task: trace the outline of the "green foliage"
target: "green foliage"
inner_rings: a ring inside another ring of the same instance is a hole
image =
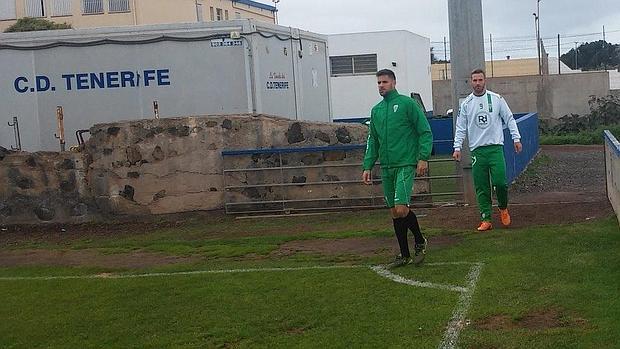
[[[45,19],[39,18],[24,17],[17,20],[17,22],[5,30],[5,32],[17,32],[40,31],[49,30],[68,29],[72,28],[70,24],[64,23],[56,23]]]
[[[620,67],[620,45],[616,44],[612,44],[602,40],[581,44],[577,49],[577,54],[575,54],[575,50],[574,48],[561,56],[560,60],[572,69],[597,70],[615,68]],[[575,67],[575,58],[576,57],[577,64]]]
[[[567,144],[588,145],[603,144],[604,140],[603,135],[603,130],[610,130],[612,134],[617,136],[620,135],[620,125],[609,125],[607,126],[602,126],[594,130],[584,131],[576,133],[559,135],[555,134],[544,134],[540,136],[540,144],[545,145],[560,145]]]
[[[620,98],[611,95],[604,97],[592,97],[589,102],[591,113],[583,116],[575,114],[566,115],[561,118],[559,125],[551,126],[547,123],[541,123],[541,133],[540,144],[603,144],[603,131],[608,129],[614,134],[620,133]]]

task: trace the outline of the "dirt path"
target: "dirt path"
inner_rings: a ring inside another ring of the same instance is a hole
[[[530,167],[510,188],[510,197],[512,202],[519,203],[579,202],[590,201],[606,201],[605,176],[604,151],[603,146],[542,146],[537,160]]]

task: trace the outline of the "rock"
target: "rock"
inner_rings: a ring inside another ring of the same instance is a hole
[[[107,134],[110,136],[117,136],[119,134],[120,128],[118,127],[109,127],[107,130]]]
[[[43,206],[39,206],[41,207],[38,207],[33,210],[35,214],[40,220],[45,221],[50,221],[54,219],[55,215],[56,214],[54,209]]]
[[[319,131],[315,134],[315,138],[316,138],[326,143],[331,143],[331,141],[330,137],[327,133],[320,131]]]
[[[160,161],[164,159],[165,159],[165,155],[161,147],[157,145],[152,153],[152,156],[156,161]]]
[[[232,129],[233,125],[231,120],[227,119],[226,119],[222,122],[222,126],[221,127],[228,130]]]
[[[0,216],[8,217],[12,215],[13,211],[11,207],[2,203],[0,203]]]
[[[132,186],[128,185],[125,185],[124,189],[118,193],[122,197],[123,197],[128,200],[133,201],[134,201],[134,198],[135,190]]]
[[[0,161],[2,161],[6,156],[7,155],[11,152],[5,148],[0,146]]]
[[[350,134],[347,128],[345,127],[341,127],[336,130],[336,136],[339,142],[342,143],[346,144],[351,143],[351,139]]]
[[[127,160],[130,165],[135,165],[140,162],[142,161],[142,156],[139,147],[135,146],[128,146],[126,150]]]
[[[73,207],[71,211],[71,216],[76,217],[80,217],[85,216],[88,212],[88,207],[86,204],[82,203],[79,203]]]
[[[73,160],[71,159],[64,159],[60,165],[60,168],[66,170],[70,170],[75,169],[75,164]]]
[[[302,142],[306,139],[305,138],[303,134],[301,124],[298,122],[296,122],[291,125],[286,133],[287,139],[289,144],[293,144]]]
[[[61,181],[60,185],[60,189],[64,192],[71,192],[75,190],[75,182],[70,180],[65,180],[67,181]]]
[[[166,190],[162,190],[153,195],[153,201],[157,201],[165,197],[166,197]]]
[[[322,181],[327,182],[339,182],[340,180],[340,178],[336,176],[332,175],[324,175],[322,179]]]
[[[37,165],[37,163],[34,157],[30,156],[30,158],[29,156],[25,162],[29,167],[36,167]]]
[[[307,179],[307,177],[305,176],[293,176],[292,181],[292,183],[306,183]]]
[[[21,177],[17,179],[16,184],[20,189],[30,189],[32,188],[34,184],[32,180],[29,178],[25,177]]]

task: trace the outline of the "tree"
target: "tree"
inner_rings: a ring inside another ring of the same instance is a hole
[[[435,54],[434,51],[434,47],[431,47],[430,50],[431,60],[431,64],[438,63],[447,63],[451,62],[449,60],[447,61],[442,59],[438,59]]]
[[[39,18],[25,17],[17,20],[17,22],[5,30],[5,32],[17,32],[38,31],[49,30],[68,29],[72,29],[71,25],[64,23],[56,23],[45,19]]]
[[[572,69],[597,70],[616,68],[620,67],[620,45],[616,44],[612,44],[602,40],[594,42],[581,44],[575,52],[574,48],[561,56],[561,61]]]

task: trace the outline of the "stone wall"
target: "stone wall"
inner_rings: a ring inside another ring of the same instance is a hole
[[[366,126],[356,125],[339,125],[324,123],[302,123],[284,119],[260,116],[229,116],[225,117],[194,117],[174,119],[145,120],[123,123],[97,125],[91,129],[91,137],[86,148],[89,163],[88,178],[93,195],[100,208],[115,214],[157,214],[222,208],[224,199],[223,165],[222,150],[309,146],[365,143]]]
[[[94,202],[90,197],[86,186],[84,164],[81,154],[44,152],[30,153],[9,151],[0,147],[0,223],[26,223],[67,221],[80,222],[92,219],[96,216],[97,208]]]
[[[90,130],[91,136],[80,153],[18,153],[2,150],[0,164],[0,224],[52,222],[79,222],[109,215],[136,215],[172,213],[223,208],[224,201],[223,159],[221,154],[222,150],[286,147],[322,146],[365,143],[367,127],[362,125],[299,122],[266,116],[239,115],[213,117],[209,116],[145,120],[95,125]],[[359,176],[361,168],[354,168],[355,176]]]

